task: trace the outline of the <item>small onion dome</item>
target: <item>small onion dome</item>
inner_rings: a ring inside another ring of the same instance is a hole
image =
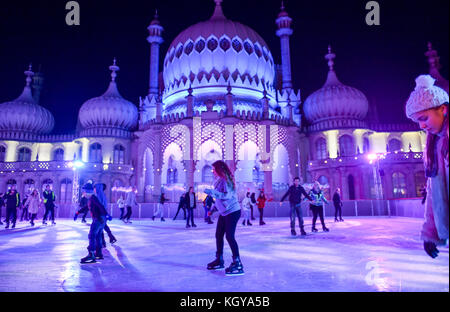
[[[26,81],[26,85],[21,95],[16,99],[12,101],[0,104],[0,111],[2,116],[0,119],[0,131],[19,132],[25,132],[35,134],[46,134],[51,132],[55,123],[53,115],[48,110],[37,104],[33,98],[30,84],[31,84],[33,73],[30,63],[29,69],[23,73],[27,76]]]
[[[84,129],[95,128],[116,128],[129,131],[133,129],[137,124],[138,114],[137,108],[133,103],[126,100],[120,95],[115,81],[116,73],[120,68],[116,65],[116,61],[114,58],[114,64],[108,68],[112,71],[111,75],[112,79],[107,90],[103,95],[87,100],[80,109],[79,114],[79,120]]]
[[[336,56],[331,52],[331,48],[329,45],[328,54],[324,57],[328,60],[329,70],[326,82],[323,87],[310,95],[306,100],[304,104],[304,109],[305,117],[311,125],[311,128],[315,130],[322,130],[326,128],[355,127],[365,125],[364,119],[368,111],[368,101],[365,95],[357,89],[343,84],[339,81],[333,68],[334,64],[333,60]]]

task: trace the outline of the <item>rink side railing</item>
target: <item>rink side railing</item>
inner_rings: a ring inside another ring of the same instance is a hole
[[[342,213],[343,217],[348,216],[397,216],[406,217],[423,218],[424,214],[424,206],[421,202],[422,198],[415,198],[411,199],[370,200],[349,200],[343,202]],[[276,202],[268,202],[264,210],[264,217],[289,217],[290,211],[289,203],[286,201],[282,203]],[[141,218],[151,218],[153,215],[153,209],[157,203],[143,203],[133,209],[132,218],[136,219]],[[56,214],[56,218],[72,218],[77,208],[68,204],[57,205]],[[164,206],[164,218],[173,218],[177,210],[178,203],[166,203]],[[335,209],[333,203],[331,202],[324,207],[324,215],[328,218],[334,218]],[[108,210],[115,219],[120,215],[120,211],[116,204],[110,204]],[[195,212],[195,217],[203,218],[204,211],[201,203],[198,203]],[[307,217],[312,216],[308,203],[306,202],[302,205],[303,215]],[[257,218],[259,214],[258,210],[255,206],[253,215]],[[42,217],[44,212],[41,207],[37,217]],[[182,218],[183,213],[182,210],[177,218]]]

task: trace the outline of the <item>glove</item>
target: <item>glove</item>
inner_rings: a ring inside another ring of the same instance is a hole
[[[429,256],[433,258],[436,258],[438,255],[439,251],[436,247],[436,244],[432,242],[426,241],[424,243],[424,249]]]
[[[106,216],[106,220],[111,221],[112,220],[112,216],[108,215]]]

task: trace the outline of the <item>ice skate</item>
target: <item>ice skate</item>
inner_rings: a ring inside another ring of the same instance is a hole
[[[302,236],[306,236],[307,234],[304,229],[303,227],[300,228],[301,234]]]
[[[186,228],[190,228],[191,227],[188,223],[186,226]]]
[[[219,270],[224,269],[224,262],[223,257],[221,254],[220,256],[216,256],[216,259],[207,265],[207,269],[210,270]]]
[[[100,251],[96,251],[95,254],[95,259],[98,260],[103,260],[104,258],[102,253],[101,250]]]
[[[195,228],[198,226],[196,224],[192,224],[192,227]]]
[[[56,225],[57,224],[53,221],[52,220],[52,225]]]
[[[117,242],[117,239],[115,237],[111,237],[113,238],[110,238],[110,244],[113,244]]]
[[[96,262],[96,258],[94,254],[94,252],[89,252],[89,254],[85,257],[80,260],[80,263],[84,264],[87,263],[94,263]]]
[[[75,213],[73,220],[76,221],[78,217],[78,213]]]
[[[339,221],[336,217],[334,221],[335,222],[339,222]]]
[[[5,229],[8,229],[9,227],[9,223],[6,223]]]
[[[247,224],[248,226],[252,226],[252,223],[248,220],[247,219]]]
[[[242,225],[244,225],[245,227],[246,223],[245,220],[243,220]]]
[[[323,231],[325,232],[329,232],[329,229],[327,227],[323,226]]]
[[[227,276],[234,276],[243,275],[244,273],[243,266],[241,262],[239,257],[236,257],[231,264],[225,271]]]
[[[298,235],[297,234],[296,231],[292,229],[291,231],[291,235],[294,236]]]
[[[165,220],[162,216],[161,221],[161,222],[165,222]]]
[[[153,216],[152,219],[153,222],[155,220],[155,216]]]
[[[263,221],[262,221],[258,224],[260,225],[262,225],[260,226],[267,224]]]
[[[16,225],[17,224],[13,223],[11,228],[14,229]]]
[[[312,227],[312,232],[318,232],[318,230],[314,227]]]
[[[43,225],[47,225],[47,223],[44,219],[42,223]]]
[[[339,221],[342,222],[345,220],[342,218],[341,217]]]

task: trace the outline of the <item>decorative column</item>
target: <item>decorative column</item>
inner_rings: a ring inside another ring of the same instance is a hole
[[[233,94],[231,93],[232,87],[231,89],[230,82],[227,87],[227,93],[225,97],[226,107],[226,116],[232,116],[233,114]]]
[[[194,111],[194,102],[193,89],[190,87],[189,86],[188,92],[188,96],[186,96],[187,104],[187,112],[186,116],[189,117],[193,117]]]
[[[150,44],[150,66],[149,89],[149,95],[152,95],[156,97],[158,96],[158,86],[159,64],[159,51],[160,45],[163,41],[161,36],[163,29],[159,22],[157,12],[156,10],[154,18],[148,28],[149,34],[147,40]]]
[[[278,29],[275,34],[280,38],[281,49],[282,73],[282,89],[292,89],[291,68],[290,54],[289,37],[292,35],[293,31],[290,27],[293,20],[288,16],[288,14],[285,10],[283,2],[282,1],[281,11],[278,16],[276,22]]]
[[[154,186],[153,193],[155,200],[158,198],[161,192],[161,179],[162,161],[163,163],[162,157],[162,153],[163,151],[158,147],[161,147],[161,143],[162,127],[158,126],[154,128],[153,134],[155,138],[155,145],[153,169],[154,169]]]

